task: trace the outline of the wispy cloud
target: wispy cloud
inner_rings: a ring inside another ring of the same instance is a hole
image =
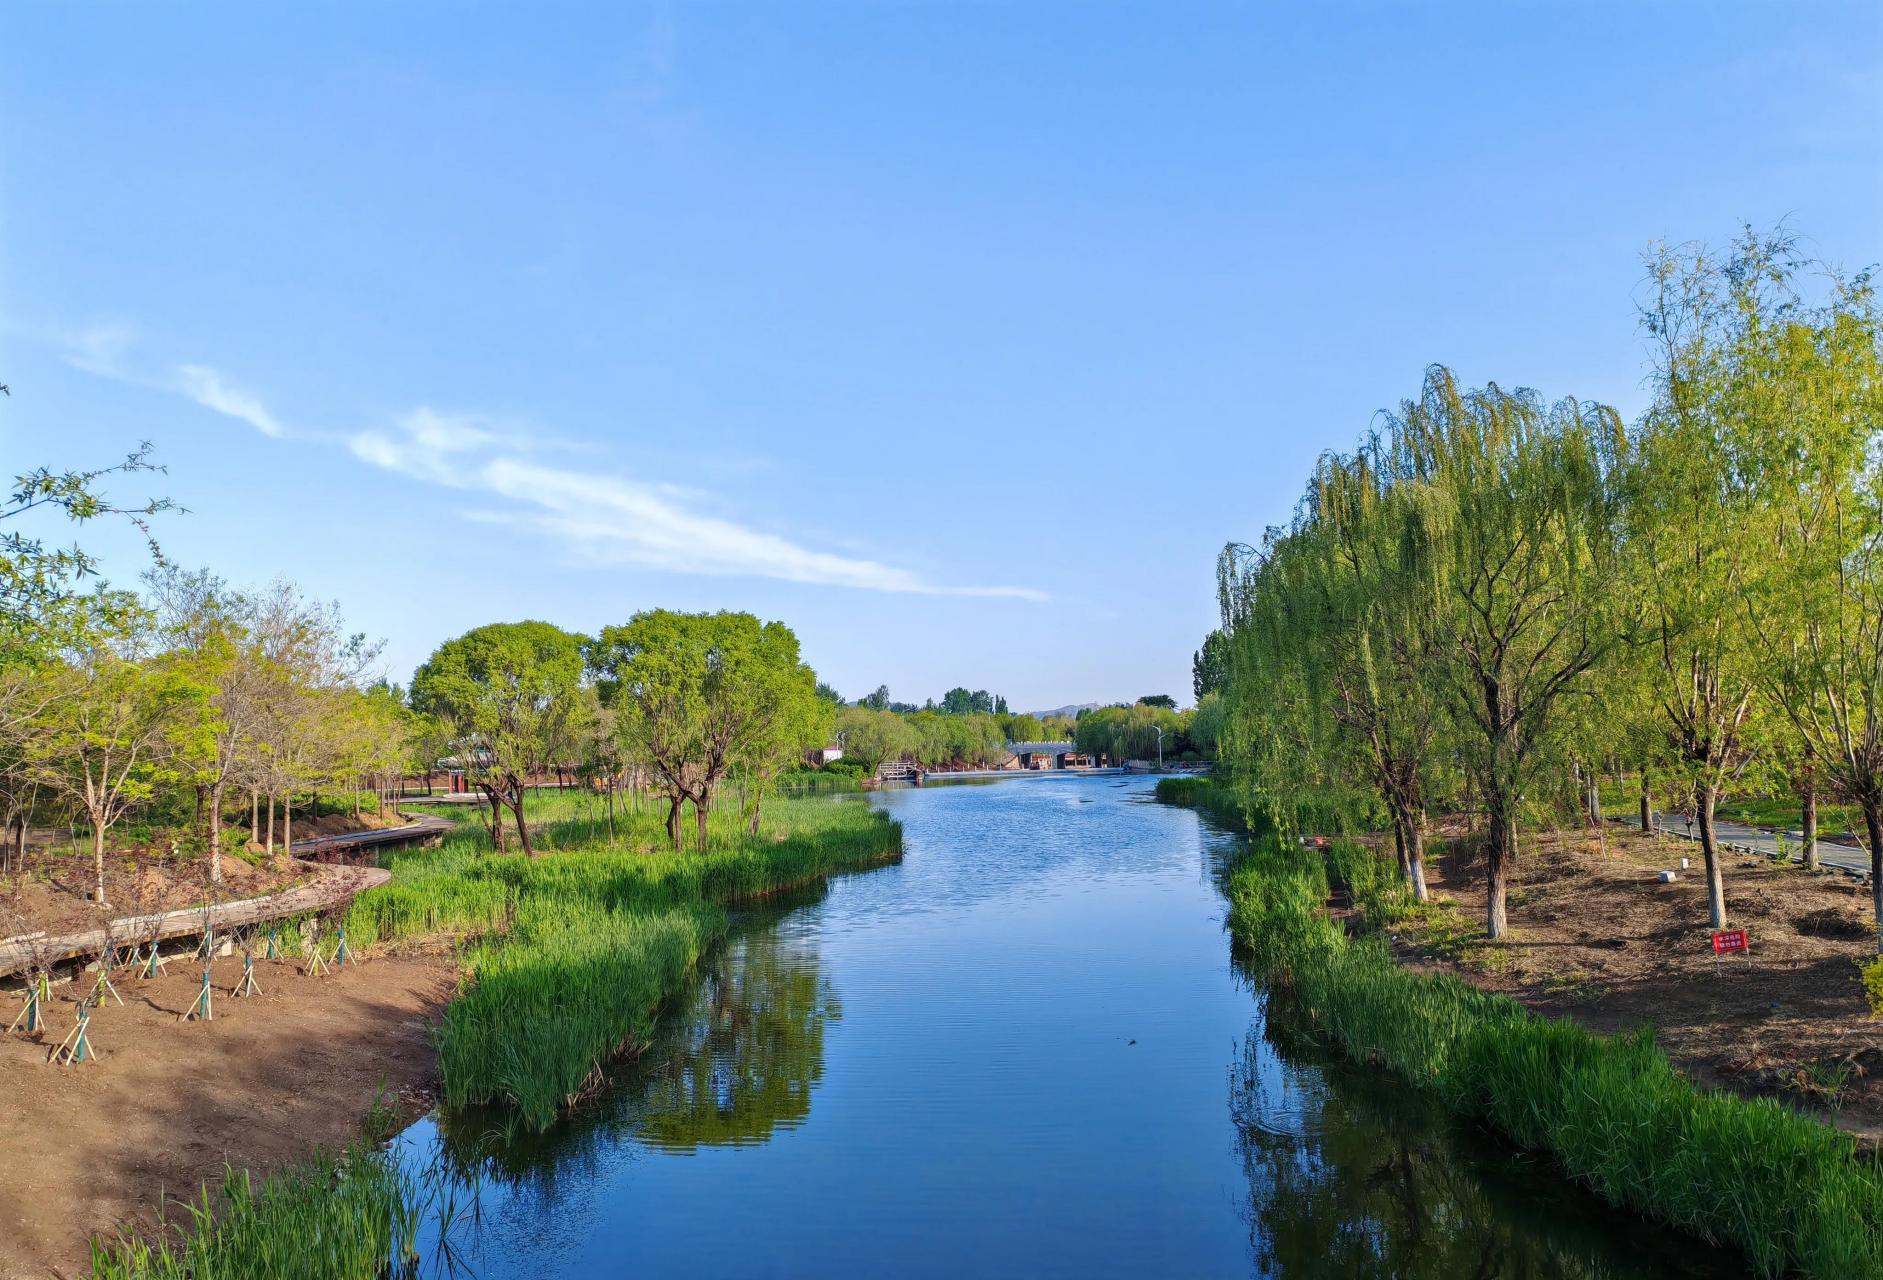
[[[700,509],[714,504],[714,495],[680,485],[546,463],[545,452],[565,458],[572,446],[554,441],[532,427],[420,407],[398,417],[389,428],[338,435],[294,429],[254,392],[213,367],[195,363],[156,367],[132,360],[137,334],[129,325],[110,321],[61,339],[68,364],[95,375],[182,396],[213,412],[240,421],[270,439],[344,445],[360,461],[425,484],[483,495],[495,505],[466,514],[473,519],[534,528],[595,563],[632,565],[678,573],[757,577],[895,593],[1045,601],[1045,593],[1019,585],[960,586],[934,582],[916,572],[855,554],[821,551]]]
[[[234,384],[227,376],[205,365],[183,364],[166,371],[146,360],[134,359],[138,336],[136,327],[121,321],[103,321],[58,339],[66,362],[80,371],[122,383],[179,394],[201,406],[244,423],[270,438],[281,439],[293,435],[282,421],[271,412],[259,396]]]
[[[360,432],[347,438],[348,448],[364,462],[429,483],[487,495],[506,504],[495,510],[473,513],[474,518],[537,528],[597,563],[628,564],[680,573],[753,576],[898,593],[1045,600],[1043,592],[1017,586],[955,586],[933,583],[912,571],[867,559],[813,550],[785,538],[687,508],[667,486],[547,465],[534,458],[528,437],[495,429],[483,421],[422,408],[400,417],[391,431]]]
[[[178,366],[176,389],[200,405],[246,423],[266,436],[279,439],[288,436],[288,430],[267,408],[258,396],[232,385],[218,372],[205,366],[191,364]]]

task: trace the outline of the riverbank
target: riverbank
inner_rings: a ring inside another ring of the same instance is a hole
[[[900,828],[859,799],[780,799],[768,804],[760,833],[751,835],[731,810],[715,818],[707,854],[659,852],[665,837],[652,806],[617,813],[613,840],[590,796],[531,797],[541,859],[492,853],[487,832],[467,821],[437,849],[390,855],[391,883],[361,895],[344,918],[358,963],[326,978],[306,978],[293,962],[257,962],[261,999],[224,999],[239,978],[240,958],[217,961],[218,1016],[212,1023],[180,1023],[201,971],[180,963],[151,984],[120,978],[128,1005],[98,1010],[91,1035],[105,1057],[75,1069],[50,1066],[45,1044],[9,1036],[4,1062],[30,1084],[10,1096],[0,1126],[8,1150],[40,1151],[30,1178],[9,1177],[0,1222],[13,1222],[0,1274],[39,1275],[83,1257],[85,1237],[124,1227],[149,1239],[160,1199],[194,1200],[205,1183],[219,1186],[222,1163],[264,1174],[341,1147],[358,1134],[381,1076],[409,1113],[426,1110],[432,1099],[505,1104],[538,1130],[594,1085],[607,1061],[644,1045],[662,1005],[685,986],[700,956],[725,933],[725,907],[900,857]],[[80,1140],[65,1145],[46,1114],[79,1116]]]
[[[1883,1274],[1883,1171],[1844,1134],[1769,1098],[1750,1099],[1698,1089],[1671,1065],[1646,1032],[1611,1039],[1569,1020],[1535,1015],[1513,1000],[1446,974],[1423,973],[1399,963],[1384,932],[1368,932],[1363,922],[1404,915],[1387,861],[1357,844],[1338,845],[1330,852],[1289,847],[1272,838],[1258,842],[1230,878],[1231,933],[1267,986],[1296,1004],[1321,1035],[1352,1057],[1395,1071],[1463,1115],[1491,1124],[1523,1146],[1547,1151],[1566,1172],[1617,1204],[1743,1250],[1759,1273],[1838,1278]]]
[[[293,1165],[319,1148],[338,1151],[359,1134],[363,1118],[381,1089],[408,1118],[428,1109],[437,1087],[436,1062],[429,1029],[455,988],[457,966],[448,951],[372,959],[323,977],[305,977],[298,961],[256,961],[260,997],[228,998],[241,973],[240,956],[215,961],[216,1019],[207,1023],[178,1021],[197,993],[200,968],[179,962],[152,982],[121,975],[115,980],[126,1001],[95,1014],[92,1037],[99,1061],[70,1069],[49,1065],[47,1051],[73,1024],[73,984],[53,987],[49,1037],[0,1036],[0,1144],[8,1152],[0,1188],[0,1278],[20,1280],[87,1273],[87,1239],[116,1235],[120,1228],[151,1238],[162,1199],[192,1200],[202,1186],[220,1187],[225,1165],[260,1173]]]

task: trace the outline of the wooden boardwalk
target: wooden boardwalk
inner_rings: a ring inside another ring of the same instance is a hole
[[[403,826],[293,842],[291,853],[315,875],[311,881],[271,895],[113,920],[110,926],[66,935],[26,934],[0,939],[0,978],[33,966],[98,955],[109,942],[126,951],[130,946],[200,934],[207,928],[219,931],[330,909],[348,902],[360,893],[388,882],[391,874],[383,868],[340,864],[337,859],[347,852],[437,839],[454,825],[451,821],[429,815]]]

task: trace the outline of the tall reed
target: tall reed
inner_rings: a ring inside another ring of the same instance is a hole
[[[1714,1240],[1738,1245],[1761,1275],[1794,1273],[1826,1280],[1883,1275],[1883,1166],[1858,1152],[1849,1136],[1775,1101],[1700,1090],[1673,1068],[1647,1031],[1616,1039],[1594,1034],[1574,1023],[1533,1015],[1512,1001],[1450,978],[1418,975],[1400,967],[1376,935],[1352,939],[1326,914],[1330,862],[1356,876],[1368,852],[1351,846],[1326,856],[1270,840],[1258,843],[1230,878],[1231,931],[1261,979],[1297,1002],[1317,1031],[1352,1057],[1381,1064],[1432,1092],[1459,1113],[1488,1121],[1525,1146],[1550,1152],[1566,1171],[1617,1203]]]
[[[540,1129],[594,1083],[607,1059],[646,1042],[661,1004],[681,989],[703,953],[727,928],[723,906],[818,882],[833,872],[867,867],[900,855],[900,827],[858,797],[780,798],[768,802],[759,833],[751,833],[734,807],[712,819],[708,852],[667,852],[664,828],[654,806],[617,805],[612,841],[598,799],[582,792],[535,794],[527,800],[541,858],[494,854],[488,833],[471,820],[450,833],[441,848],[393,855],[391,883],[360,895],[347,917],[354,946],[458,932],[467,938],[460,987],[436,1032],[446,1101],[450,1106],[495,1102],[512,1103],[526,1122]]]

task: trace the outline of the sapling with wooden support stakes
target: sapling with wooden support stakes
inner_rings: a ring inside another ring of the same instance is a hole
[[[52,1052],[51,1061],[62,1066],[74,1066],[95,1060],[98,1055],[89,1040],[90,1001],[81,1001],[77,1007],[75,1026]]]
[[[199,991],[189,1008],[179,1017],[179,1021],[186,1021],[194,1019],[205,1021],[213,1020],[213,991],[211,983],[211,967],[206,961],[203,967]]]
[[[321,951],[319,920],[310,921],[312,931],[305,935],[307,959],[303,970],[304,976],[316,976],[330,968]]]
[[[22,1029],[28,1035],[37,1034],[42,1028],[44,1016],[42,1007],[50,999],[49,980],[43,971],[30,978],[26,990],[24,1005],[8,1028],[9,1032]]]
[[[241,980],[231,989],[232,997],[256,996],[262,993],[254,977],[255,941],[253,930],[240,930],[237,935],[243,960],[243,968]]]
[[[121,965],[121,953],[117,936],[116,921],[107,917],[104,923],[101,940],[95,958],[97,977],[90,995],[90,1003],[102,1007],[107,995],[121,1006],[125,1003],[111,980],[111,973]]]

